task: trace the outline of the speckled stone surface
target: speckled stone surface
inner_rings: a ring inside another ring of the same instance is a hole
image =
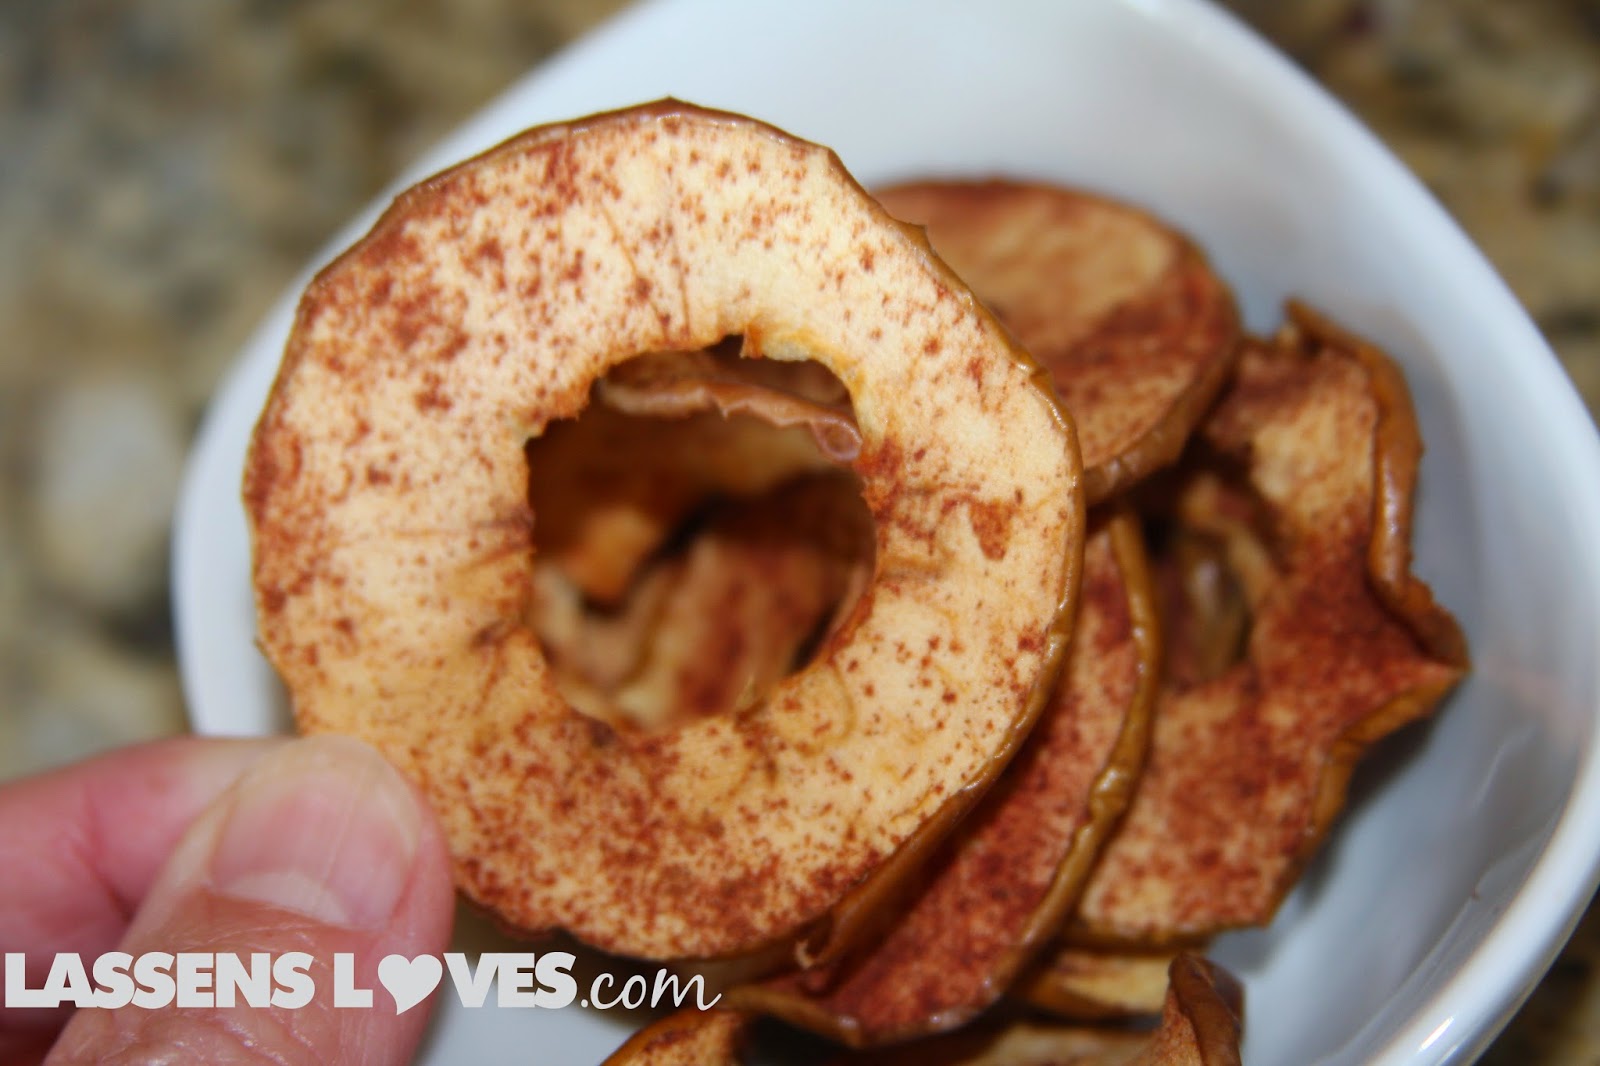
[[[167,525],[182,456],[209,393],[258,318],[308,256],[407,161],[532,65],[621,6],[621,0],[423,0],[337,3],[287,0],[11,0],[0,5],[0,352],[0,779],[183,727],[165,594]],[[1586,0],[1232,0],[1232,5],[1343,99],[1427,182],[1498,266],[1561,356],[1593,411],[1600,408],[1600,1]],[[1488,1057],[1491,1063],[1600,1063],[1600,918],[1591,913],[1551,974]]]

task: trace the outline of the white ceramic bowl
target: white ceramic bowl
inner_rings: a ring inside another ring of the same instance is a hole
[[[1600,452],[1593,425],[1548,348],[1492,270],[1412,176],[1320,89],[1229,17],[1194,0],[1108,0],[769,4],[706,0],[657,0],[634,8],[520,83],[415,166],[402,185],[530,125],[668,95],[749,113],[832,147],[866,183],[927,174],[1020,174],[1089,185],[1147,205],[1196,235],[1237,290],[1252,327],[1274,326],[1284,296],[1300,295],[1388,347],[1409,373],[1426,440],[1416,544],[1417,567],[1469,631],[1476,669],[1433,727],[1415,733],[1385,764],[1271,929],[1223,938],[1216,953],[1247,980],[1249,1064],[1467,1061],[1489,1041],[1548,966],[1595,885],[1600,844],[1600,785],[1595,760],[1600,648]],[[246,532],[237,492],[246,442],[289,329],[293,293],[265,321],[218,397],[197,443],[178,515],[175,572],[180,652],[195,727],[209,733],[284,729],[281,695],[254,649]],[[557,1012],[446,1009],[429,1056],[433,1062],[518,1062],[536,1045],[548,1061],[595,1062],[622,1037],[610,1019],[575,1008]],[[330,254],[371,224],[371,211],[335,241]]]

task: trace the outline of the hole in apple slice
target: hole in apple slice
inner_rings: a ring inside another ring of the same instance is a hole
[[[732,336],[714,348],[692,353],[656,353],[622,364],[594,386],[589,406],[575,419],[554,424],[529,446],[530,501],[539,516],[532,623],[563,695],[574,708],[617,729],[661,730],[687,720],[754,707],[784,677],[800,669],[843,622],[872,572],[873,529],[858,477],[846,464],[860,449],[847,391],[821,364],[782,362],[741,355],[742,338]]]

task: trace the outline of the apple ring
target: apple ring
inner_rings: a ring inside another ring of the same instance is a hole
[[[832,1066],[857,1066],[868,1062],[885,1066],[1240,1066],[1245,995],[1237,979],[1218,965],[1196,955],[1180,953],[1164,971],[1159,1023],[1149,1032],[1125,1027],[1094,1028],[1013,1020],[986,1021],[961,1032],[929,1038],[893,1048],[835,1058]]]
[[[813,933],[841,899],[865,897],[879,870],[939,839],[1013,755],[1054,683],[1083,547],[1083,496],[1075,436],[1044,375],[913,229],[888,217],[826,150],[749,119],[666,102],[530,131],[405,193],[366,236],[309,286],[248,457],[245,485],[261,646],[286,683],[302,730],[354,733],[374,743],[422,788],[441,817],[462,891],[510,925],[531,932],[559,927],[609,951],[654,958],[736,955]],[[524,443],[584,408],[595,380],[637,354],[705,349],[737,333],[749,354],[819,361],[849,390],[862,444],[854,466],[875,525],[875,572],[855,611],[812,659],[748,712],[700,719],[663,733],[627,737],[567,706],[528,622],[536,533]]]
[[[1089,949],[1057,948],[1045,961],[1020,979],[1011,991],[1011,997],[1060,1017],[1078,1020],[1124,1019],[1132,1016],[1157,1014],[1161,1010],[1169,968],[1175,955],[1170,951],[1145,953],[1123,952],[1099,952]]]
[[[1127,488],[1177,458],[1194,427],[1226,381],[1236,355],[1240,324],[1231,294],[1194,245],[1162,221],[1124,204],[1082,191],[1036,183],[996,180],[913,182],[875,192],[892,215],[925,225],[933,246],[1053,376],[1063,402],[1078,426],[1089,502],[1093,504]]]

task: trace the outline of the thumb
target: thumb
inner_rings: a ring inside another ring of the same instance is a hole
[[[427,1011],[420,1007],[396,1016],[394,1001],[376,980],[379,960],[392,952],[408,956],[444,951],[454,908],[448,861],[438,827],[418,794],[373,749],[348,738],[320,737],[294,741],[261,759],[194,822],[168,860],[130,925],[121,949],[136,957],[145,952],[237,953],[248,969],[251,953],[305,952],[314,960],[308,971],[316,989],[310,1003],[300,1008],[238,1005],[78,1010],[64,1030],[47,1063],[205,1062],[222,1064],[403,1063],[409,1061],[421,1035]],[[355,987],[373,990],[371,1009],[334,1006],[334,954],[353,954]]]

